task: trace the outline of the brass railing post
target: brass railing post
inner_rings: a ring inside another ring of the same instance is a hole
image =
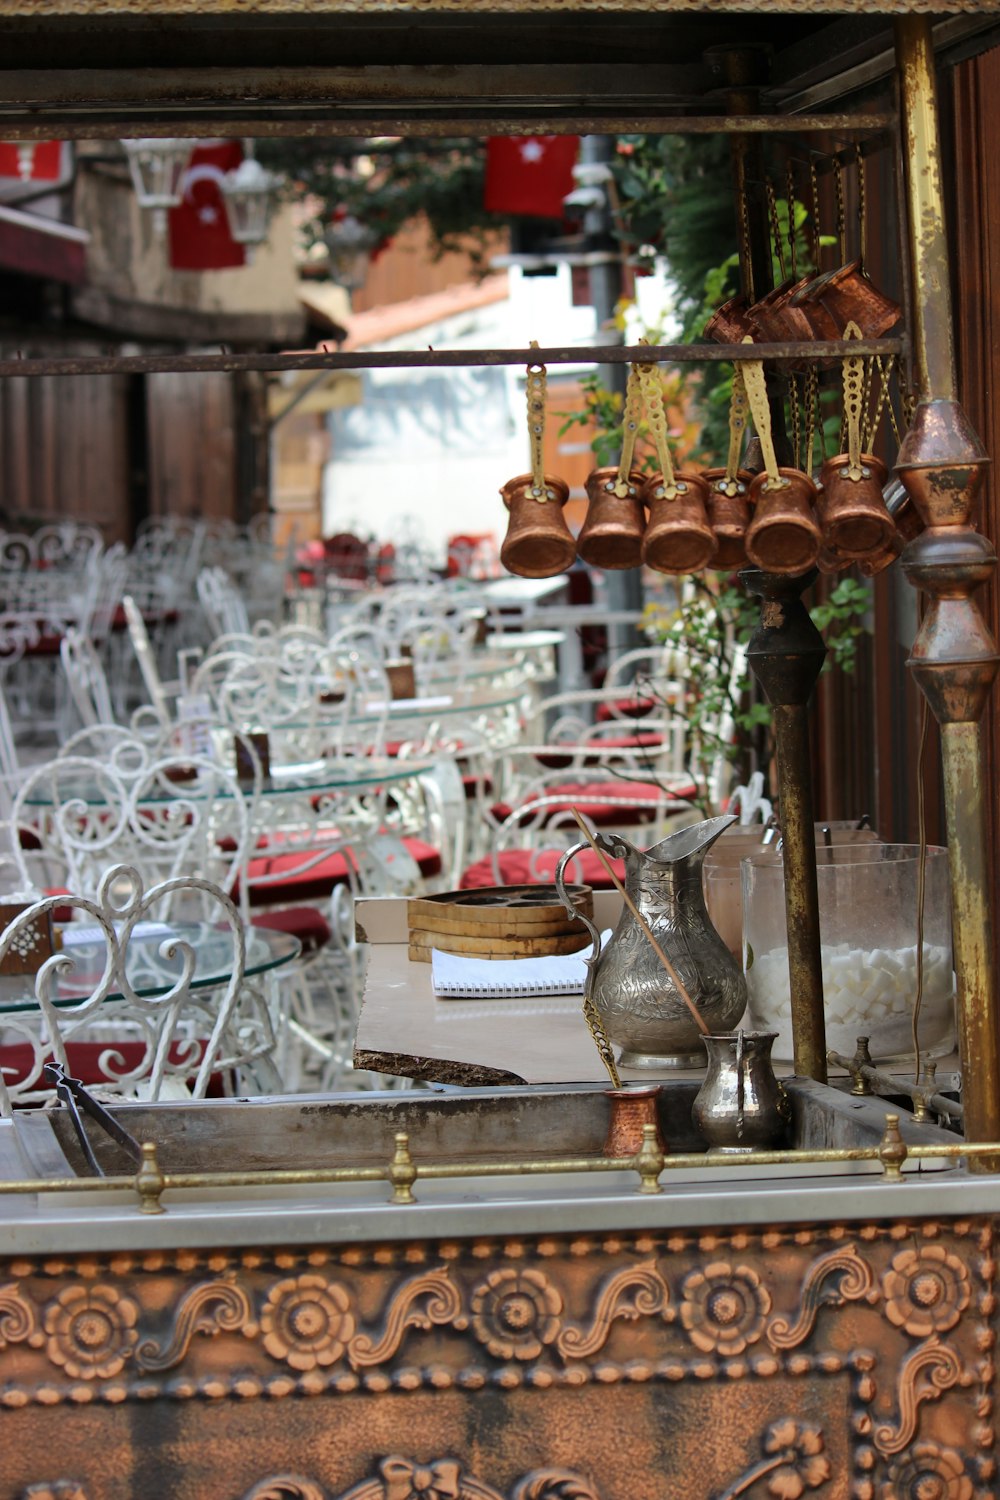
[[[970,523],[988,457],[958,403],[931,23],[926,16],[909,16],[896,21],[913,299],[913,355],[919,398],[913,422],[900,449],[896,469],[927,528],[902,553],[906,577],[929,597],[909,663],[940,725],[947,829],[951,869],[953,928],[966,1138],[988,1140],[1000,1135],[1000,1047],[987,868],[987,809],[983,775],[982,714],[1000,663],[994,640],[971,594],[991,577],[997,562],[993,547]]]
[[[739,577],[749,591],[761,597],[761,620],[748,646],[747,659],[772,708],[783,854],[785,900],[795,1073],[827,1082],[825,1022],[819,920],[814,813],[809,742],[808,703],[826,656],[826,647],[799,595],[816,578],[814,571],[793,577],[746,569]]]

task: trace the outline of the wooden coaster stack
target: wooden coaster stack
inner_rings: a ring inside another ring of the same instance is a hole
[[[432,949],[485,958],[512,958],[574,953],[587,946],[591,939],[583,922],[568,916],[553,885],[524,885],[444,893],[408,900],[409,959],[429,963]],[[593,919],[593,895],[589,886],[574,885],[567,888],[576,906]]]

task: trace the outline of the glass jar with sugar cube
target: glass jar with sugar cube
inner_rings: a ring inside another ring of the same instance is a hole
[[[912,1013],[917,990],[917,950],[919,851],[918,845],[876,844],[823,847],[816,852],[827,1048],[853,1055],[858,1034],[869,1035],[872,1058],[881,1063],[913,1059]],[[745,965],[751,1026],[778,1033],[772,1054],[782,1062],[793,1059],[790,989],[782,864],[778,852],[764,850],[741,861]],[[948,850],[931,846],[927,851],[923,923],[923,988],[918,1030],[921,1052],[929,1056],[945,1056],[955,1045]]]

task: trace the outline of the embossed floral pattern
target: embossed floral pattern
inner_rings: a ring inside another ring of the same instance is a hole
[[[405,1459],[393,1456],[383,1460],[380,1466],[385,1488],[385,1500],[457,1500],[461,1493],[459,1464],[451,1460],[440,1460],[426,1466],[417,1465]]]
[[[771,1304],[770,1296],[754,1269],[744,1266],[733,1267],[727,1262],[715,1262],[700,1270],[691,1271],[684,1280],[679,1311],[682,1324],[691,1342],[701,1351],[734,1357],[760,1338]]]
[[[531,1269],[516,1270],[503,1268],[494,1271],[474,1289],[471,1299],[471,1328],[476,1338],[497,1358],[529,1360],[537,1357],[558,1335],[563,1302],[558,1291],[541,1272]]]
[[[45,1311],[46,1352],[50,1360],[63,1368],[68,1376],[86,1380],[107,1379],[117,1374],[129,1358],[138,1337],[136,1327],[138,1308],[134,1302],[111,1287],[99,1285],[74,1285],[63,1290]]]
[[[342,1286],[317,1275],[306,1273],[277,1283],[271,1290],[261,1313],[260,1324],[264,1347],[271,1356],[287,1363],[291,1368],[303,1371],[334,1364],[344,1353],[355,1327],[348,1294]]]
[[[973,1482],[966,1473],[961,1455],[953,1449],[940,1447],[931,1441],[923,1441],[916,1444],[889,1466],[888,1481],[882,1488],[883,1500],[973,1500]]]
[[[768,1476],[767,1489],[778,1500],[797,1500],[808,1490],[817,1489],[829,1479],[831,1471],[830,1461],[823,1451],[824,1443],[821,1429],[814,1424],[786,1418],[772,1424],[765,1432],[762,1441],[763,1452],[769,1460],[778,1460]]]
[[[896,1254],[883,1277],[886,1315],[892,1323],[917,1339],[934,1333],[942,1333],[954,1327],[970,1301],[970,1282],[968,1272],[960,1260],[941,1245],[931,1244],[915,1249],[905,1249]]]

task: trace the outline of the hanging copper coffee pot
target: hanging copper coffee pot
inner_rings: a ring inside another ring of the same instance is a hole
[[[641,494],[645,478],[638,470],[630,470],[623,479],[617,467],[608,466],[593,471],[587,478],[588,511],[577,541],[577,555],[588,564],[606,570],[628,569],[639,566],[645,525],[645,512]]]
[[[730,440],[726,467],[702,470],[702,478],[708,488],[707,517],[717,543],[711,566],[718,570],[734,570],[746,563],[745,534],[750,518],[748,495],[753,476],[748,470],[739,466],[740,453],[745,432],[748,406],[743,374],[737,363],[734,367],[729,418]]]
[[[815,517],[816,487],[805,473],[797,469],[779,468],[776,475],[765,472],[755,478],[750,489],[750,500],[755,512],[745,535],[746,554],[754,565],[766,572],[798,574],[814,566],[820,550],[821,532]]]
[[[864,376],[864,360],[858,355],[848,355],[843,361],[843,409],[847,451],[827,460],[822,466],[819,508],[825,549],[834,556],[852,562],[884,553],[896,529],[882,496],[887,476],[886,466],[871,453],[862,451],[862,420],[867,401]],[[887,382],[884,373],[882,391],[871,431],[876,428],[886,393]],[[845,331],[845,339],[860,338],[861,332],[857,323],[849,322]]]
[[[561,511],[569,497],[569,487],[563,479],[543,473],[543,446],[547,389],[547,374],[544,364],[529,364],[527,368],[526,397],[531,472],[508,480],[499,492],[509,513],[506,535],[500,551],[500,561],[509,571],[524,577],[543,578],[556,575],[569,569],[576,559],[576,544]]]
[[[896,529],[883,500],[883,487],[887,478],[887,467],[875,456],[862,452],[855,466],[849,454],[840,454],[827,460],[822,467],[818,509],[825,547],[847,561],[860,560],[883,551]]]
[[[778,467],[772,436],[770,411],[762,362],[748,359],[742,366],[743,381],[759,439],[765,467],[752,481],[748,497],[753,513],[744,538],[747,556],[754,565],[766,572],[796,574],[806,571],[816,563],[822,536],[814,515],[816,488],[807,474],[793,467]]]
[[[693,472],[679,471],[670,475],[658,474],[651,476],[644,485],[642,499],[650,511],[642,548],[642,562],[654,570],[669,574],[682,574],[700,571],[711,563],[717,550],[717,540],[707,517],[708,486],[700,475]]]
[[[569,570],[576,558],[576,545],[561,510],[569,498],[569,487],[561,478],[545,474],[539,485],[532,474],[524,474],[507,481],[500,492],[509,513],[506,535],[500,551],[501,564],[511,572],[523,577],[543,579]]]

